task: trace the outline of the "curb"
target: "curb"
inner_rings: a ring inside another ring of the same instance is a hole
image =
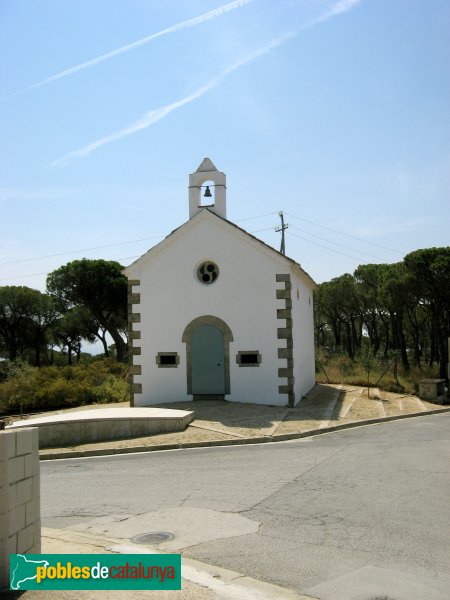
[[[292,440],[315,436],[346,429],[422,416],[426,416],[450,412],[450,407],[436,410],[377,418],[351,422],[324,428],[289,434],[279,434],[248,438],[238,438],[227,440],[221,440],[202,442],[193,442],[140,446],[125,448],[107,448],[95,450],[57,452],[50,454],[40,455],[40,461],[49,460],[71,458],[79,458],[97,456],[106,456],[124,454],[181,449],[223,446],[245,445],[252,444],[271,443]]]
[[[205,589],[215,598],[235,598],[267,600],[320,600],[317,598],[303,594],[226,568],[203,562],[197,559],[189,557],[178,551],[182,556],[181,576],[183,583],[187,582],[197,590]],[[156,549],[163,554],[172,554],[171,550],[163,550],[151,545],[139,546],[133,545],[129,539],[109,536],[103,537],[97,534],[91,534],[85,531],[78,531],[49,528],[42,528],[42,537],[45,546],[45,540],[59,543],[68,547],[58,549],[60,553],[68,552],[78,554],[86,554],[88,548],[93,546],[101,549],[107,554],[114,554],[119,556],[125,554],[151,554]],[[70,599],[78,599],[77,590],[67,590],[64,597]],[[102,598],[108,598],[107,590],[103,590]],[[197,598],[198,593],[189,593],[190,598]],[[164,594],[164,599],[170,595],[172,591],[168,590],[169,594]],[[141,598],[140,593],[137,597]]]

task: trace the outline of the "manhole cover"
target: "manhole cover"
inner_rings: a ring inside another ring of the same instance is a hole
[[[175,536],[169,532],[149,532],[151,533],[146,533],[135,536],[131,539],[132,542],[138,544],[158,544],[169,541],[173,540]]]

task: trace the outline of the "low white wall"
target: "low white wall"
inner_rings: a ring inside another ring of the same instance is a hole
[[[39,433],[37,428],[27,428],[20,431],[0,431],[0,589],[9,588],[9,555],[18,553],[25,554],[41,553],[40,493],[39,444]]]
[[[47,448],[114,440],[119,440],[162,433],[184,431],[194,417],[194,412],[190,411],[163,410],[157,409],[141,409],[135,408],[131,412],[124,409],[103,409],[70,413],[63,415],[58,415],[47,417],[48,421],[43,418],[31,419],[29,425],[39,429],[39,448]],[[19,430],[26,427],[22,421],[17,421],[6,430]],[[102,412],[107,414],[100,416],[93,415]],[[109,412],[114,412],[114,416],[108,417]],[[122,411],[123,417],[117,415]],[[140,411],[151,414],[144,415]]]

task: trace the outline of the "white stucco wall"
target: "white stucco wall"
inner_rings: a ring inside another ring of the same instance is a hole
[[[126,270],[128,278],[140,280],[140,285],[133,288],[133,292],[140,292],[141,303],[133,305],[133,312],[141,313],[141,322],[134,324],[133,329],[141,331],[141,340],[133,340],[133,346],[141,346],[141,355],[134,356],[134,364],[142,366],[142,375],[134,376],[135,383],[142,383],[142,394],[135,395],[135,404],[139,406],[188,400],[192,398],[187,393],[186,347],[181,338],[186,326],[195,318],[206,314],[221,318],[231,330],[234,338],[230,345],[230,394],[225,397],[230,401],[282,405],[287,403],[287,396],[278,394],[278,386],[285,382],[278,377],[278,368],[286,366],[286,361],[278,358],[278,349],[284,342],[277,339],[277,329],[284,326],[284,321],[277,320],[277,309],[283,305],[276,297],[276,273],[290,273],[290,262],[252,239],[244,233],[206,211],[202,211],[181,228]],[[218,280],[210,285],[201,284],[196,277],[196,268],[207,259],[216,263],[221,271]],[[262,356],[260,367],[239,367],[236,363],[237,351],[258,350]],[[158,368],[155,358],[158,352],[178,352],[180,363],[177,368]],[[308,363],[306,346],[299,353],[299,365]],[[301,319],[306,308],[299,303],[297,318]],[[308,352],[313,355],[313,344]]]
[[[293,321],[294,359],[294,376],[295,380],[294,387],[296,404],[300,401],[303,396],[308,393],[315,384],[314,332],[313,303],[313,290],[307,285],[303,279],[297,276],[294,269],[291,277],[292,289],[292,317]]]

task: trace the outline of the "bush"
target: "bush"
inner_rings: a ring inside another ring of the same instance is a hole
[[[94,401],[98,403],[119,402],[124,402],[129,400],[129,388],[128,384],[125,380],[118,378],[113,375],[109,375],[102,384],[92,389],[92,394],[95,399]]]
[[[0,384],[0,408],[1,412],[7,412],[13,409],[21,413],[28,407],[34,391],[36,376],[38,369],[21,360],[9,363],[6,369],[6,381]]]
[[[8,369],[6,381],[0,383],[0,413],[42,410],[71,407],[93,403],[123,402],[129,400],[129,387],[127,381],[128,369],[126,365],[117,363],[110,359],[102,359],[91,363],[60,367],[55,366],[36,368],[22,362],[11,363]]]

